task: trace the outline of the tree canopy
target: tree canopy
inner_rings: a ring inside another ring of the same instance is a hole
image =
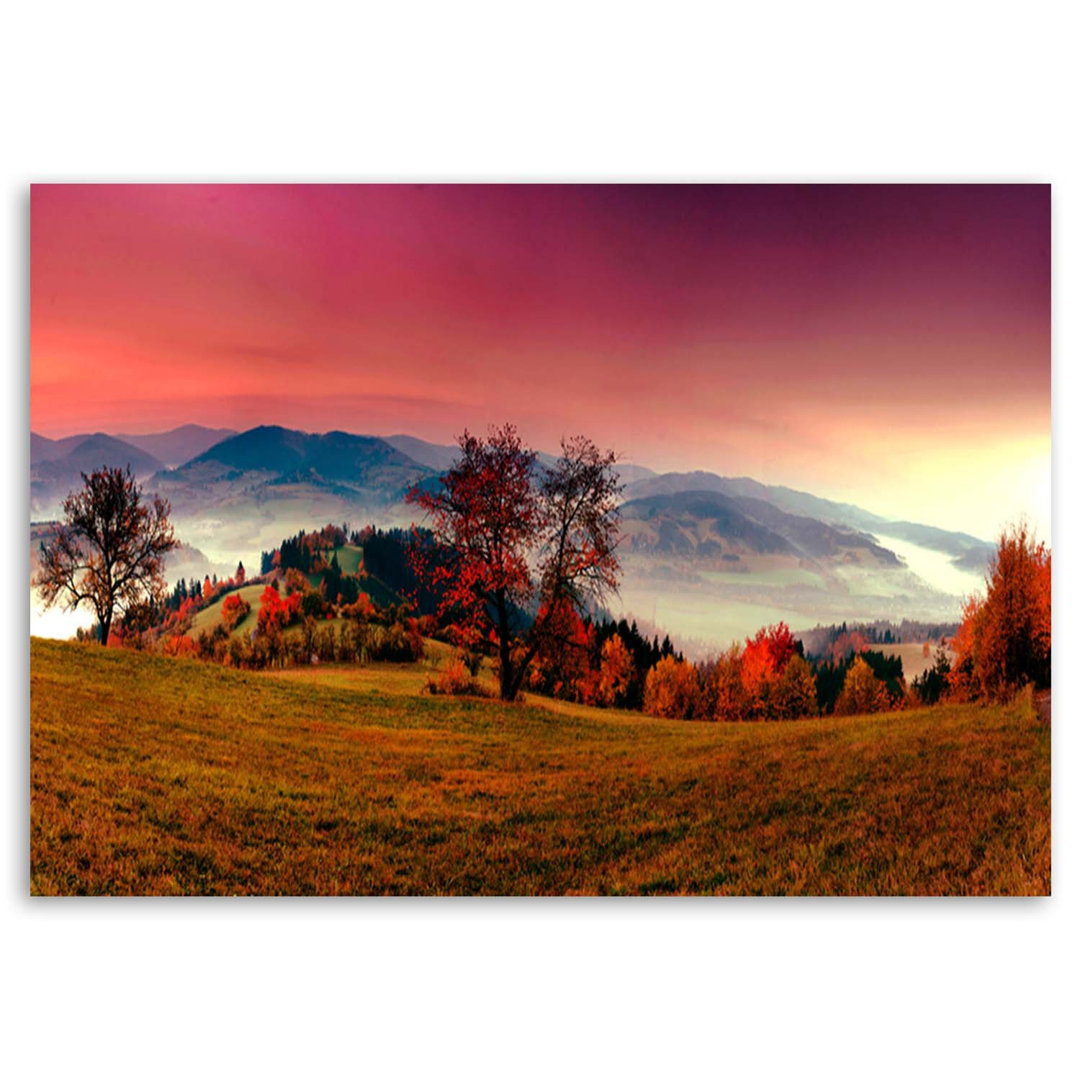
[[[72,612],[85,602],[93,608],[98,620],[100,641],[107,644],[114,615],[134,613],[136,607],[159,604],[165,594],[164,555],[179,545],[169,519],[170,505],[158,496],[146,503],[129,469],[105,468],[83,476],[83,489],[69,494],[62,505],[63,521],[53,537],[41,545],[41,566],[32,583],[39,589],[46,608],[57,602]]]
[[[538,466],[536,453],[523,445],[513,424],[491,430],[485,439],[465,431],[458,441],[461,452],[457,463],[440,479],[438,490],[417,486],[409,492],[409,501],[425,510],[433,535],[448,555],[419,569],[440,588],[442,612],[453,614],[465,639],[474,643],[493,636],[498,649],[501,697],[515,699],[530,664],[541,648],[562,634],[568,606],[583,615],[589,604],[617,588],[619,568],[617,554],[619,486],[613,451],[602,452],[585,437],[563,439],[561,456],[551,466]],[[519,617],[523,610],[537,613],[528,626]]]

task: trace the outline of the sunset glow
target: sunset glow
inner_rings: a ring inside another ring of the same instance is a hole
[[[533,444],[553,449],[563,433],[581,432],[656,470],[704,469],[798,487],[887,514],[992,537],[1003,522],[1024,512],[1049,539],[1050,373],[1050,198],[1047,186],[38,186],[32,193],[31,429],[50,438],[82,431],[156,431],[190,422],[241,429],[263,423],[451,441],[461,429],[512,419]]]

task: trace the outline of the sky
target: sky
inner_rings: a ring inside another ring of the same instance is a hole
[[[1024,513],[1046,540],[1050,534],[1050,188],[1045,185],[262,185],[34,185],[31,196],[31,430],[51,438],[83,431],[151,432],[190,422],[241,429],[261,424],[376,434],[410,433],[439,443],[510,419],[533,446],[555,450],[562,435],[583,433],[629,460],[663,471],[701,469],[796,487],[882,513],[993,538],[1004,523]]]

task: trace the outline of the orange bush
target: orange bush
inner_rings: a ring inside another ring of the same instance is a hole
[[[162,648],[164,655],[172,657],[193,657],[197,651],[195,643],[189,635],[178,635],[165,639]]]
[[[226,631],[231,633],[243,618],[250,612],[250,604],[237,593],[232,593],[227,596],[222,604],[222,621]]]
[[[669,656],[662,659],[647,673],[644,692],[643,711],[654,716],[678,719],[690,719],[697,713],[700,697],[700,687],[697,673],[693,665]]]
[[[460,659],[454,659],[449,661],[437,675],[428,677],[424,687],[425,692],[436,695],[491,697],[492,692],[472,677],[464,661]]]

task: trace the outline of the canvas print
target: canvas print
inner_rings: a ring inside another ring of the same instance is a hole
[[[1039,184],[626,184],[536,185],[34,185],[30,201],[30,891],[36,895],[1044,895],[1050,892],[1051,597],[1050,187]]]

